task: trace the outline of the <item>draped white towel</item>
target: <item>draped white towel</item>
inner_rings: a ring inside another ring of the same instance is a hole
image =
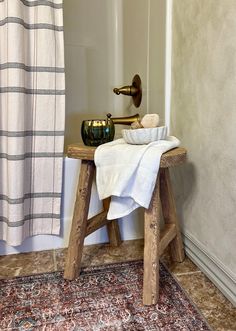
[[[180,142],[176,137],[168,136],[165,140],[161,140],[153,142],[147,145],[131,145],[126,143],[123,138],[101,145],[97,148],[95,153],[96,175],[96,180],[99,198],[104,199],[111,196],[111,201],[107,219],[114,219],[126,216],[138,207],[148,208],[151,200],[160,164],[161,155],[165,152],[179,146]]]

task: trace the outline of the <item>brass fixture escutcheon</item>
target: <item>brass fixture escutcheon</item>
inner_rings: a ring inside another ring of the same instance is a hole
[[[120,88],[115,88],[114,87],[113,92],[118,95],[121,94],[125,95],[132,96],[133,101],[133,105],[134,103],[135,107],[139,107],[141,103],[142,97],[141,79],[139,75],[137,74],[133,77],[132,84],[133,85],[125,86],[124,86]]]

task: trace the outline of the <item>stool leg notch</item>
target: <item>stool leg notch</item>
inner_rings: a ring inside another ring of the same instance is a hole
[[[144,237],[145,235],[144,244],[144,269],[143,292],[143,305],[149,305],[156,304],[159,296],[159,271],[160,239],[160,210],[161,206],[160,199],[160,192],[159,175],[158,177],[151,202],[149,208],[145,210],[144,217]]]
[[[82,160],[81,165],[80,174],[75,204],[71,230],[70,234],[68,250],[67,257],[64,274],[65,279],[73,280],[79,275],[81,267],[81,263],[82,255],[84,240],[86,233],[87,220],[91,193],[92,184],[95,168],[94,163],[91,161]]]
[[[171,256],[173,260],[179,262],[183,262],[185,256],[184,251],[181,234],[176,210],[175,202],[173,194],[171,185],[169,169],[168,168],[160,169],[160,192],[162,208],[163,216],[164,220],[166,224],[174,224],[176,228],[176,234],[175,238],[171,241],[170,246],[171,252]]]

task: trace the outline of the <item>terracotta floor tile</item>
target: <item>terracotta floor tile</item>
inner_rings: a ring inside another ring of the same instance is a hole
[[[236,310],[233,306],[223,295],[209,279],[202,273],[194,273],[196,274],[180,275],[176,275],[177,279],[188,294],[203,314],[215,331],[236,331]]]
[[[82,263],[82,267],[87,266],[93,266],[102,264],[106,264],[120,262],[125,261],[143,259],[143,240],[142,240],[125,241],[118,247],[112,247],[108,244],[93,245],[85,246],[83,252]],[[55,258],[57,270],[63,270],[66,256],[67,252],[67,249],[63,249],[59,250],[55,250],[54,255],[55,253]]]
[[[191,273],[200,272],[197,266],[186,256],[184,261],[181,263],[172,261],[168,247],[167,249],[164,253],[161,258],[161,260],[173,274],[178,275],[183,275]]]
[[[47,272],[51,272],[56,270],[52,251],[43,251],[41,252],[36,252],[16,254],[4,256],[0,256],[0,278],[8,278],[16,276],[20,276]]]
[[[236,310],[233,306],[209,280],[205,277],[194,263],[193,264],[187,256],[183,263],[172,262],[168,250],[164,252],[161,259],[172,273],[175,275],[185,290],[193,301],[198,307],[214,330],[219,331],[236,331]],[[55,271],[63,270],[67,249],[59,249],[51,251],[36,252],[4,256],[0,256],[0,278],[5,278]],[[122,243],[120,247],[111,247],[107,244],[93,245],[84,247],[82,266],[87,266],[142,259],[144,245],[143,240],[135,240],[133,241],[126,241]]]

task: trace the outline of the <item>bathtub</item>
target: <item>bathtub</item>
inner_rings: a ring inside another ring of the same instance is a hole
[[[62,208],[61,229],[61,236],[49,235],[39,235],[27,238],[21,245],[14,247],[8,245],[3,241],[0,242],[0,255],[17,254],[15,253],[38,251],[57,249],[67,247],[68,243],[73,213],[73,208],[75,200],[77,183],[78,182],[81,160],[70,159],[65,156],[64,161],[63,188]],[[143,219],[141,210],[137,210],[123,219],[119,220],[119,224],[121,233],[122,240],[130,240],[143,238]],[[103,227],[85,238],[85,245],[104,243],[108,242],[106,227]],[[98,197],[95,183],[93,183],[89,213],[89,218],[99,213],[102,209],[102,204]]]

